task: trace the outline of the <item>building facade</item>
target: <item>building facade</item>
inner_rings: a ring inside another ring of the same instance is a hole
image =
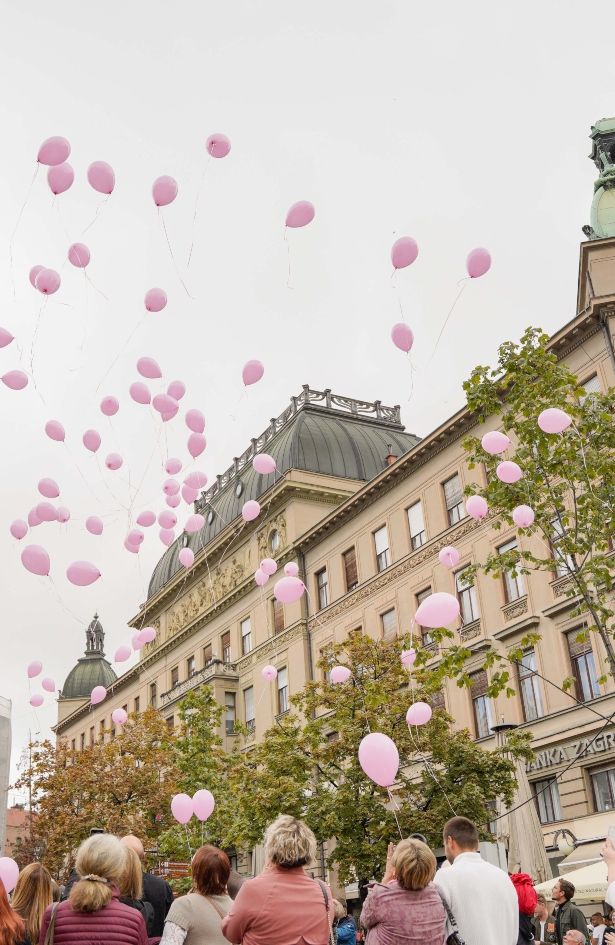
[[[75,687],[73,670],[60,697],[57,735],[80,748],[112,729],[111,711],[122,706],[130,713],[154,705],[173,726],[179,701],[191,689],[208,682],[225,710],[222,734],[227,749],[250,746],[288,709],[289,698],[315,676],[320,656],[332,642],[340,642],[355,630],[389,639],[408,631],[422,597],[437,590],[457,593],[462,608],[458,636],[476,654],[472,689],[459,689],[453,682],[443,694],[443,704],[459,727],[467,727],[485,748],[496,747],[491,726],[501,719],[532,730],[538,755],[528,769],[547,846],[556,864],[564,856],[553,842],[557,832],[567,828],[580,843],[566,864],[595,858],[596,848],[615,815],[615,719],[590,746],[593,736],[615,712],[615,683],[597,681],[607,669],[603,648],[596,634],[584,645],[576,641],[580,624],[566,590],[567,578],[557,571],[501,580],[479,573],[473,584],[465,579],[464,568],[521,540],[515,529],[495,531],[490,520],[476,521],[465,516],[464,487],[480,481],[481,469],[468,470],[462,446],[464,436],[498,428],[497,416],[481,425],[463,409],[423,439],[404,431],[398,409],[305,388],[196,503],[206,522],[201,532],[181,537],[162,557],[151,579],[148,598],[132,622],[133,627],[155,626],[158,636],[141,651],[138,664],[114,681],[101,649],[96,651],[97,667],[81,688]],[[597,238],[581,244],[577,313],[549,342],[590,393],[615,385],[615,237]],[[513,698],[488,699],[486,675],[480,668],[482,650],[493,641],[508,647],[532,629],[542,638],[524,658]],[[273,601],[272,584],[257,589],[253,575],[263,557],[273,557],[280,567],[295,560],[309,592],[295,604],[283,606]],[[264,451],[275,457],[277,473],[262,477],[252,469],[252,457]],[[453,543],[463,557],[454,573],[439,564],[438,550]],[[578,702],[542,681],[535,672],[557,682],[574,675]],[[252,523],[244,523],[239,512],[247,499],[258,499],[262,513]],[[90,709],[88,694],[99,681],[109,689],[105,702]],[[195,564],[187,573],[179,563],[179,549],[187,544],[195,551]],[[274,684],[261,679],[264,665],[275,664],[279,674]],[[248,737],[235,733],[236,719],[247,725]],[[438,660],[438,650],[425,633],[422,640]],[[557,777],[575,757],[579,762]]]
[[[6,843],[6,818],[10,773],[11,751],[11,701],[0,696],[0,855],[3,855]]]

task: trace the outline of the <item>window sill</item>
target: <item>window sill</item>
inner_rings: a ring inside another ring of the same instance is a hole
[[[501,609],[505,622],[510,622],[528,612],[528,599],[527,594],[519,597],[512,601],[507,602]]]
[[[460,637],[462,642],[465,642],[469,640],[474,639],[481,634],[481,620],[479,618],[464,625],[463,624],[459,631]]]
[[[290,713],[290,709],[287,709],[283,711],[276,714],[275,719],[276,722],[281,720]]]

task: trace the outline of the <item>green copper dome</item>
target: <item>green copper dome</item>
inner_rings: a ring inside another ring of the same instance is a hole
[[[86,649],[83,656],[79,659],[77,664],[70,672],[65,681],[60,694],[61,699],[89,698],[94,687],[101,685],[107,688],[118,678],[110,664],[105,658],[103,647],[104,643],[104,631],[96,613],[94,618],[86,630]]]

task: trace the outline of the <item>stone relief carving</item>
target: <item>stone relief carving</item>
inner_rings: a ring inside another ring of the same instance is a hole
[[[552,584],[554,597],[559,598],[569,596],[569,591],[572,585],[571,578],[565,577],[557,581]]]
[[[220,600],[241,583],[246,573],[245,565],[236,554],[228,563],[221,567],[217,567],[197,584],[168,614],[166,636],[166,640],[171,638],[199,615]]]
[[[528,610],[528,604],[527,599],[525,597],[509,605],[502,608],[504,616],[507,622],[525,614]]]
[[[269,547],[269,536],[275,529],[279,533],[280,539],[280,546],[276,554],[277,554],[286,546],[287,542],[286,520],[284,513],[280,513],[274,519],[270,520],[264,528],[259,532],[257,537],[259,554],[260,560],[271,555],[271,550]]]
[[[477,620],[461,628],[460,633],[460,637],[463,642],[473,639],[480,635],[481,631],[481,624],[480,620]]]

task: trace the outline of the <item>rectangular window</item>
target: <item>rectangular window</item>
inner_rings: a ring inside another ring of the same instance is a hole
[[[581,384],[585,392],[580,399],[582,404],[590,394],[601,392],[601,386],[597,375],[594,375]]]
[[[597,677],[591,643],[589,638],[582,642],[576,639],[584,628],[579,628],[566,634],[572,670],[572,674],[575,679],[575,686],[577,699],[584,702],[600,696],[600,690]]]
[[[421,628],[422,646],[427,647],[432,646],[434,642],[433,638],[428,628]],[[416,608],[418,609],[419,605],[428,597],[432,594],[431,586],[416,594]]]
[[[95,740],[95,727],[91,725],[89,732],[89,742],[90,746],[94,746]]]
[[[196,665],[195,656],[193,655],[187,659],[187,677],[189,678],[195,675],[196,671]]]
[[[534,648],[526,651],[517,666],[519,681],[519,687],[524,718],[526,722],[542,717],[543,713],[542,701],[539,680],[536,674],[536,656]]]
[[[174,667],[171,671],[171,688],[177,685],[179,681],[179,667]]]
[[[233,692],[225,692],[225,724],[226,734],[229,735],[233,734],[235,730],[236,712],[236,694]]]
[[[395,608],[392,608],[381,614],[381,623],[383,640],[388,641],[394,639],[397,633],[397,624]]]
[[[463,498],[463,492],[459,475],[455,474],[442,484],[448,517],[448,524],[450,526],[455,524],[465,517],[465,508]]]
[[[603,812],[615,809],[615,767],[593,772],[590,774],[594,796],[595,806],[596,811]]]
[[[285,627],[285,622],[284,607],[283,603],[274,598],[272,601],[272,614],[274,634],[277,634],[283,631]]]
[[[358,585],[358,572],[355,547],[352,547],[342,554],[344,568],[346,591],[349,592],[355,589]]]
[[[437,692],[432,694],[429,698],[429,703],[433,710],[439,709],[446,710],[446,705],[444,691],[440,690]]]
[[[318,608],[322,609],[328,606],[329,601],[328,578],[327,569],[325,567],[316,573],[316,584],[318,604]]]
[[[122,708],[128,715],[128,705],[126,704],[122,706]]]
[[[139,714],[140,710],[140,698],[138,695],[134,700],[134,712]]]
[[[278,671],[277,681],[278,689],[278,714],[288,712],[289,706],[288,672],[287,668],[283,668]]]
[[[480,671],[470,674],[471,684],[470,690],[471,694],[476,734],[476,738],[484,738],[491,734],[490,730],[494,723],[493,709],[491,700],[487,694],[488,686],[488,680],[486,670],[480,670]]]
[[[456,573],[456,585],[457,595],[459,600],[461,617],[463,625],[467,624],[479,619],[480,615],[474,580],[467,572],[467,568]]]
[[[80,749],[84,751],[85,745],[85,733],[81,733],[80,736]]]
[[[104,742],[105,728],[105,721],[103,718],[99,723],[99,739]]]
[[[380,572],[389,567],[391,562],[387,525],[378,529],[374,534],[374,540],[377,565],[377,570]]]
[[[231,663],[231,640],[230,631],[228,630],[222,634],[221,639],[222,659],[224,663]]]
[[[562,819],[560,800],[557,780],[554,778],[548,778],[543,780],[532,782],[530,786],[534,794],[539,818],[541,824],[553,823]]]
[[[210,643],[203,648],[203,663],[204,667],[208,667],[212,662],[213,658],[212,653],[212,644]]]
[[[174,727],[174,716],[172,715],[166,718],[166,724],[169,731],[173,731]]]
[[[556,517],[551,523],[552,534],[551,538],[551,542],[556,568],[556,573],[557,577],[561,577],[569,575],[575,568],[575,563],[573,557],[565,552],[561,545],[561,541],[565,535],[565,531],[560,519]]]
[[[76,741],[77,740],[73,739],[71,741],[71,750],[74,752],[76,749]]]
[[[246,726],[250,732],[253,732],[255,728],[254,694],[253,687],[250,687],[244,690],[244,700],[245,718]]]
[[[427,541],[422,505],[420,500],[411,505],[407,511],[410,532],[411,544],[411,548],[415,550],[422,546]]]
[[[157,707],[157,683],[151,683],[149,689],[149,702],[152,709]]]
[[[240,622],[242,655],[248,654],[252,649],[251,618],[247,617]]]
[[[525,589],[522,575],[518,573],[515,575],[512,571],[508,570],[503,572],[503,579],[506,602],[510,603],[525,595]],[[508,552],[517,550],[518,547],[517,542],[514,538],[498,548],[498,553],[502,554]]]

